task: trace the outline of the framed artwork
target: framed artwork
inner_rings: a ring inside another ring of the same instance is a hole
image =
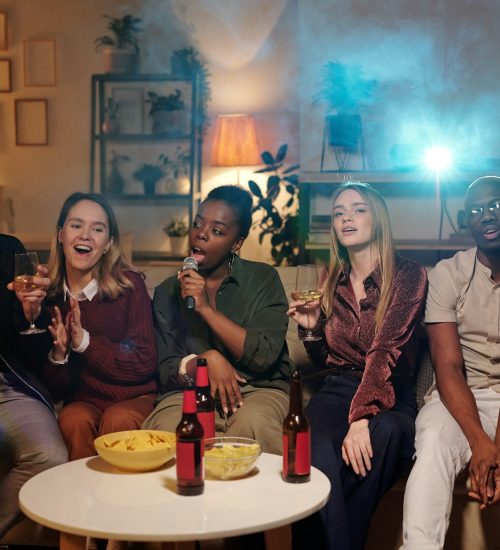
[[[143,115],[144,109],[143,88],[125,87],[117,87],[112,89],[111,93],[112,99],[117,109],[116,115],[119,125],[119,133],[124,134],[143,134],[144,129],[143,124]]]
[[[23,42],[24,52],[24,80],[25,86],[56,86],[56,45],[55,40],[27,40]]]
[[[16,99],[14,104],[15,112],[16,145],[43,146],[48,144],[48,133],[47,129],[48,123],[48,114],[47,99]]]
[[[0,59],[0,93],[7,92],[11,92],[12,88],[11,81],[11,59]]]
[[[8,20],[6,12],[0,12],[0,50],[8,50],[8,26],[7,24]]]

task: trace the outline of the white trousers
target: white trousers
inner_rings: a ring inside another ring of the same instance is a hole
[[[440,400],[438,392],[434,391],[430,399],[421,409],[416,420],[416,460],[406,485],[404,501],[403,532],[403,545],[400,550],[441,550],[444,545],[445,537],[449,524],[455,480],[459,473],[467,466],[471,456],[470,446],[459,425]],[[487,435],[493,440],[495,436],[500,406],[500,393],[490,389],[472,389],[482,425]]]

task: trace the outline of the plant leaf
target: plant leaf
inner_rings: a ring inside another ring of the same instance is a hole
[[[276,200],[280,192],[280,186],[278,185],[276,185],[272,187],[271,188],[268,192],[268,196],[272,202],[273,201]]]
[[[276,212],[271,213],[271,217],[275,228],[281,228],[282,226],[282,219],[276,210]]]
[[[273,166],[267,166],[264,168],[254,171],[254,173],[262,173],[271,172],[275,170],[274,164]]]
[[[292,174],[294,175],[289,175],[284,177],[283,180],[286,181],[295,186],[298,187],[299,183],[299,179],[297,174]]]
[[[280,181],[280,177],[276,175],[273,175],[269,177],[267,183],[267,188],[268,192],[274,187],[279,187]]]
[[[263,195],[260,188],[257,183],[252,180],[249,180],[248,184],[251,191],[254,195],[260,198],[263,198]]]
[[[286,144],[282,144],[284,145],[281,145],[276,155],[276,159],[275,159],[277,163],[282,162],[286,156],[288,148],[288,145]]]
[[[284,175],[288,174],[300,168],[300,164],[294,164],[285,169],[283,172]]]
[[[262,151],[261,157],[264,163],[265,164],[269,166],[275,164],[275,161],[272,155],[269,151],[264,151],[263,153]]]

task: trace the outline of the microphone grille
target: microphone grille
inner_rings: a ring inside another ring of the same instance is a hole
[[[197,271],[198,269],[198,263],[196,259],[193,257],[189,256],[185,258],[183,262],[183,266],[182,270],[193,269]]]

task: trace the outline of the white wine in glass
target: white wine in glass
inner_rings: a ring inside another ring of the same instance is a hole
[[[295,290],[291,293],[294,300],[302,300],[308,302],[320,300],[321,294],[319,287],[318,266],[311,264],[297,266]],[[304,332],[300,333],[299,338],[304,341],[312,341],[321,340],[320,336],[316,335],[312,332],[311,328],[307,328]],[[310,312],[310,307],[307,302],[304,307],[306,308],[308,316],[310,319],[310,325],[313,324],[313,318]]]
[[[36,288],[36,284],[34,283],[34,279],[37,275],[38,263],[38,258],[36,252],[32,251],[29,251],[24,253],[16,253],[14,257],[15,262],[14,267],[14,286],[16,291],[28,291]],[[45,332],[47,330],[38,328],[34,325],[32,305],[30,302],[30,324],[29,328],[20,332],[20,334],[27,335],[37,334]]]

